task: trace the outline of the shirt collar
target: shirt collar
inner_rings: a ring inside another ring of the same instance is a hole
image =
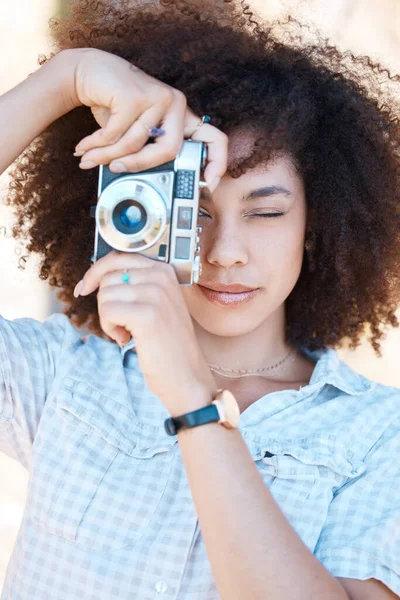
[[[119,349],[123,360],[124,361],[126,355],[129,350],[133,350],[134,349],[136,345],[132,336],[130,340],[123,348]]]
[[[332,385],[350,395],[357,395],[365,392],[369,390],[373,387],[374,383],[355,371],[348,365],[340,359],[336,350],[328,347],[324,349],[312,351],[302,347],[301,352],[308,358],[317,363],[316,364],[310,380],[309,385],[322,388],[326,384]],[[132,337],[127,345],[120,350],[123,362],[128,351],[135,349],[135,343]]]
[[[322,386],[326,384],[332,385],[350,395],[357,395],[365,392],[369,390],[375,385],[374,382],[370,381],[361,374],[356,372],[348,365],[340,359],[336,350],[328,347],[322,350],[310,351],[303,347],[301,350],[304,355],[314,361],[316,361],[316,365],[312,374],[309,384]]]

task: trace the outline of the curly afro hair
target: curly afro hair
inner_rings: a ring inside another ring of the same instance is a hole
[[[213,124],[227,134],[245,124],[257,125],[259,135],[252,155],[226,172],[234,178],[280,151],[290,156],[305,184],[308,217],[306,247],[300,277],[286,301],[287,339],[296,346],[313,350],[341,346],[346,337],[352,349],[360,344],[360,337],[370,328],[369,340],[377,355],[381,355],[380,341],[388,325],[399,327],[395,312],[399,299],[400,250],[399,181],[399,102],[392,88],[400,78],[367,56],[355,56],[351,51],[341,52],[318,32],[316,40],[305,42],[305,31],[311,30],[291,17],[267,23],[241,0],[162,0],[156,1],[120,0],[116,2],[71,0],[64,16],[50,20],[55,52],[38,57],[42,65],[63,48],[94,47],[119,55],[153,76],[182,91],[195,114],[212,114]],[[89,209],[96,201],[98,170],[81,171],[72,152],[77,142],[99,128],[89,108],[81,105],[57,120],[36,138],[13,165],[6,204],[13,206],[16,217],[13,236],[27,241],[26,251],[41,255],[40,277],[59,289],[56,297],[66,305],[63,311],[77,328],[85,326],[94,334],[109,340],[100,327],[96,293],[74,299],[73,289],[91,264],[95,225]]]

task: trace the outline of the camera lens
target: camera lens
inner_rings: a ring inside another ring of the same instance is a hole
[[[132,199],[128,199],[118,204],[114,209],[112,217],[116,229],[122,233],[129,234],[129,235],[137,233],[143,229],[147,222],[147,213],[142,204]]]

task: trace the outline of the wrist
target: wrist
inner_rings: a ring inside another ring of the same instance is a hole
[[[59,52],[48,64],[50,68],[52,61],[53,63],[54,75],[61,105],[60,109],[64,115],[79,106],[82,106],[82,102],[80,101],[76,91],[76,70],[83,53],[94,50],[90,48],[77,48],[75,49],[66,49]]]
[[[202,408],[211,405],[212,402],[218,390],[218,387],[212,388],[202,387],[198,389],[194,388],[188,392],[184,398],[174,402],[173,407],[169,411],[171,417],[178,417],[182,415]]]
[[[40,132],[56,120],[77,106],[74,96],[74,61],[69,51],[62,51],[54,56],[37,70],[29,75],[21,85],[30,91],[34,99],[40,101],[42,110],[41,117]]]

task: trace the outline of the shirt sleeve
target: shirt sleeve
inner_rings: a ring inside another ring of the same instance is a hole
[[[327,518],[316,546],[314,554],[333,576],[363,580],[374,578],[382,582],[396,594],[400,596],[400,421],[398,408],[400,399],[393,406],[396,417],[363,459],[367,467],[363,474],[343,485],[335,494],[329,506]]]
[[[0,450],[18,461],[29,471],[32,447],[46,400],[56,374],[66,336],[72,332],[78,337],[78,332],[74,329],[65,315],[56,312],[43,322],[30,318],[20,318],[10,322],[0,316]]]

